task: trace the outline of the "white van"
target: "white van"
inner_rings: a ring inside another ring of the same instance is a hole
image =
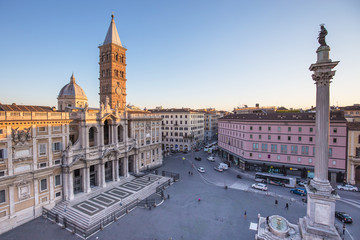
[[[222,168],[224,170],[228,170],[228,165],[224,163],[220,163],[218,167],[218,168]]]

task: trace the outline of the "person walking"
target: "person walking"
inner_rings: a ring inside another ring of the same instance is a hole
[[[278,204],[278,200],[276,198],[275,203],[276,208]]]
[[[289,204],[287,202],[285,208],[287,211],[289,208]]]
[[[247,213],[245,209],[244,216],[245,220],[247,217]]]

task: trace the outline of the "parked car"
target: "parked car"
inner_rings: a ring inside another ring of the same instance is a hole
[[[218,167],[218,168],[222,168],[224,170],[228,170],[228,165],[224,163],[220,163]]]
[[[267,191],[267,187],[266,184],[260,183],[254,183],[253,185],[252,183],[252,188],[259,189],[257,190]]]
[[[201,161],[201,157],[195,157],[195,160],[200,161]]]
[[[215,158],[211,156],[207,158],[209,161],[213,161],[214,163],[215,159]]]
[[[205,169],[203,167],[199,167],[197,170],[201,173],[205,173]]]
[[[306,189],[302,188],[294,188],[296,189],[291,189],[290,192],[296,194],[303,196],[306,196],[307,194],[307,193]]]
[[[359,191],[357,187],[347,184],[345,185],[339,185],[338,184],[337,189],[341,190],[354,191]]]
[[[215,170],[221,172],[223,172],[223,169],[218,167],[214,167]]]
[[[301,181],[297,182],[297,185],[302,187],[306,187],[304,186],[307,185],[307,181]]]
[[[344,212],[340,212],[336,211],[335,213],[335,217],[337,218],[344,223],[351,223],[353,222],[351,216],[348,214]]]

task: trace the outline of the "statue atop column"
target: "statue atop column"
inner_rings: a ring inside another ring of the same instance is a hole
[[[321,30],[320,30],[318,38],[318,43],[319,41],[320,46],[329,46],[326,43],[325,38],[328,33],[325,27],[324,28],[324,24],[319,25],[321,26]]]

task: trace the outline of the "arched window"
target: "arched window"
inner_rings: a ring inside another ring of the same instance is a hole
[[[123,142],[124,140],[124,130],[122,125],[119,125],[118,128],[118,142]]]
[[[91,127],[89,130],[89,147],[97,146],[97,131],[96,127]]]
[[[105,120],[104,125],[104,145],[108,145],[111,144],[111,129],[110,122],[109,120]]]
[[[358,142],[360,145],[360,134],[358,137]]]

